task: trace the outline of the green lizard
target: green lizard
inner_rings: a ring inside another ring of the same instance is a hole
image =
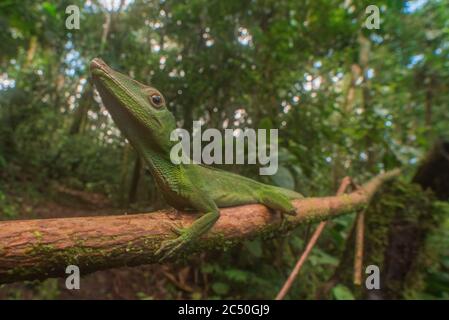
[[[192,209],[199,211],[202,215],[188,228],[172,228],[178,237],[163,242],[158,252],[162,260],[175,254],[185,245],[193,241],[206,232],[213,226],[220,216],[219,207],[225,207],[256,203],[263,204],[270,208],[288,214],[296,214],[296,209],[291,203],[291,199],[302,198],[302,195],[293,191],[261,183],[239,175],[199,164],[174,164],[170,159],[170,150],[176,142],[170,140],[170,133],[177,128],[175,119],[171,112],[167,109],[164,97],[157,89],[142,84],[131,78],[112,69],[100,59],[96,58],[91,61],[90,67],[92,78],[105,106],[108,110],[117,126],[145,161],[149,168],[158,186],[168,204],[179,210]]]

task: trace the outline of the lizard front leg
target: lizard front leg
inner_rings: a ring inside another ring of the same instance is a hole
[[[220,216],[220,213],[218,208],[213,200],[208,198],[202,198],[203,194],[195,193],[191,206],[202,213],[203,213],[189,228],[174,228],[174,232],[179,236],[177,238],[163,241],[160,248],[156,253],[158,255],[163,254],[159,261],[162,261],[175,255],[187,245],[194,241],[209,230],[213,226]]]
[[[272,209],[277,210],[284,214],[292,215],[296,215],[296,209],[291,202],[289,198],[277,191],[268,189],[264,189],[259,192],[259,196],[258,198],[260,203]]]

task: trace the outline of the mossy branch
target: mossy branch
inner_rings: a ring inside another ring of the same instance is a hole
[[[122,266],[131,266],[158,262],[156,252],[162,241],[175,235],[170,231],[173,224],[184,227],[189,226],[197,216],[196,214],[166,210],[130,215],[45,219],[0,222],[0,283],[8,283],[23,280],[32,280],[64,275],[67,265],[74,264],[79,267],[82,275],[99,270]],[[339,196],[301,199],[293,202],[298,211],[295,217],[287,217],[283,224],[281,214],[272,212],[262,205],[247,205],[222,209],[220,218],[213,228],[199,241],[184,250],[183,255],[187,256],[199,251],[226,247],[258,235],[272,237],[307,222],[326,220],[342,214],[354,212],[367,205],[371,197],[383,182],[398,175],[400,170],[393,170],[377,176],[353,193]]]

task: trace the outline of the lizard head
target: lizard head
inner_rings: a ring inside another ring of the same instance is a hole
[[[111,115],[113,120],[120,130],[135,148],[142,150],[147,150],[148,148],[165,152],[171,147],[170,134],[176,127],[176,122],[171,112],[167,109],[164,97],[157,89],[143,84],[127,76],[112,69],[102,59],[96,58],[91,61],[90,70],[93,81],[98,91],[105,106]]]

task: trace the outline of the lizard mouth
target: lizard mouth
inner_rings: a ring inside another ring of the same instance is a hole
[[[119,81],[113,75],[117,73],[105,63],[102,59],[98,58],[94,58],[90,64],[90,72],[94,80],[96,80],[105,88],[110,92],[110,89],[106,82],[111,82],[118,88],[131,98],[136,101],[138,100],[133,93],[132,93]]]

